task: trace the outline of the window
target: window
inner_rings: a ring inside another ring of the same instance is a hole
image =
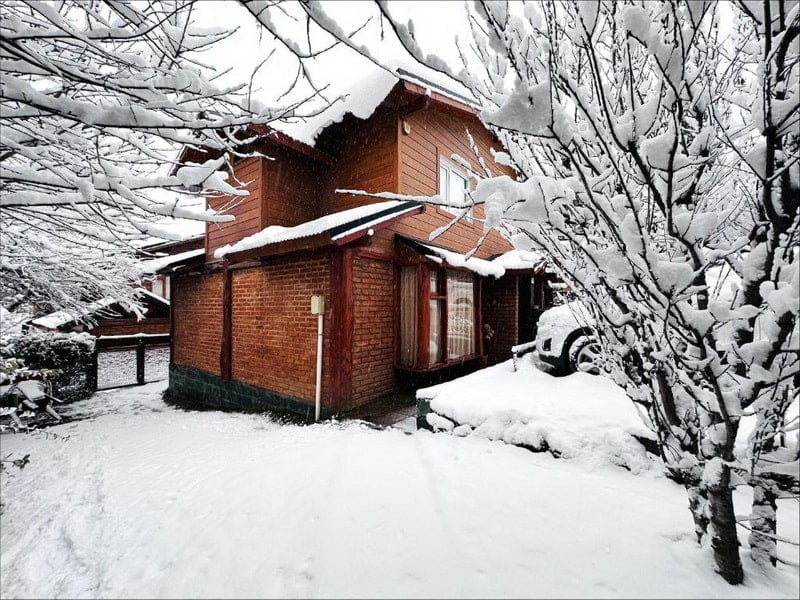
[[[444,199],[458,205],[462,205],[467,199],[467,193],[469,189],[469,183],[467,173],[461,168],[457,167],[449,162],[441,161],[439,168],[439,195]],[[454,207],[442,206],[443,210],[452,214],[457,215],[461,213],[462,209]],[[469,219],[472,215],[471,208],[467,215]]]
[[[439,366],[465,358],[475,356],[478,352],[476,345],[476,286],[473,274],[454,270],[432,269],[422,266],[407,266],[400,269],[400,354],[399,359],[400,365],[409,368],[424,369]]]

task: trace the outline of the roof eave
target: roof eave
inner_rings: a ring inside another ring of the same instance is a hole
[[[287,254],[294,252],[314,250],[328,246],[339,247],[345,246],[370,235],[375,232],[385,229],[401,219],[423,213],[426,205],[419,204],[381,222],[365,226],[344,236],[340,237],[333,235],[328,231],[302,238],[269,244],[255,248],[228,253],[222,257],[231,264],[252,260]]]

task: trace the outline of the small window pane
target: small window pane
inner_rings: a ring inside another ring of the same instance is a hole
[[[449,200],[458,204],[463,204],[466,197],[466,190],[467,180],[463,177],[453,171],[450,171]]]
[[[448,169],[444,166],[440,166],[439,177],[439,194],[445,199],[447,199],[448,193]]]
[[[443,301],[439,300],[430,300],[430,335],[429,344],[430,364],[435,364],[443,361],[443,352],[441,336],[442,326],[441,322],[443,313],[441,307]]]
[[[475,314],[473,278],[471,274],[454,271],[447,271],[447,335],[448,359],[452,360],[464,356],[475,354]]]
[[[417,334],[418,316],[417,293],[417,267],[402,267],[400,281],[400,363],[405,366],[415,366],[417,361]]]
[[[431,293],[436,294],[438,293],[438,273],[434,271],[430,273],[430,289]]]

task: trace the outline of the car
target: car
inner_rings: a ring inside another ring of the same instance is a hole
[[[601,347],[593,326],[594,321],[584,304],[579,301],[573,301],[544,311],[540,316],[537,324],[536,349],[539,359],[552,367],[560,374],[569,374],[577,372],[584,372],[592,374],[600,374]]]

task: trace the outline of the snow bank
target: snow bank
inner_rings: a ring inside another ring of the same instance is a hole
[[[554,378],[535,367],[535,357],[530,355],[517,359],[519,370],[514,372],[511,360],[450,382],[417,391],[417,397],[430,400],[431,409],[436,413],[431,424],[436,430],[451,430],[456,435],[471,435],[550,452],[558,456],[596,465],[618,465],[637,473],[648,470],[652,463],[643,446],[634,436],[653,439],[653,435],[642,423],[635,408],[622,389],[606,378],[579,373],[563,378]]]

